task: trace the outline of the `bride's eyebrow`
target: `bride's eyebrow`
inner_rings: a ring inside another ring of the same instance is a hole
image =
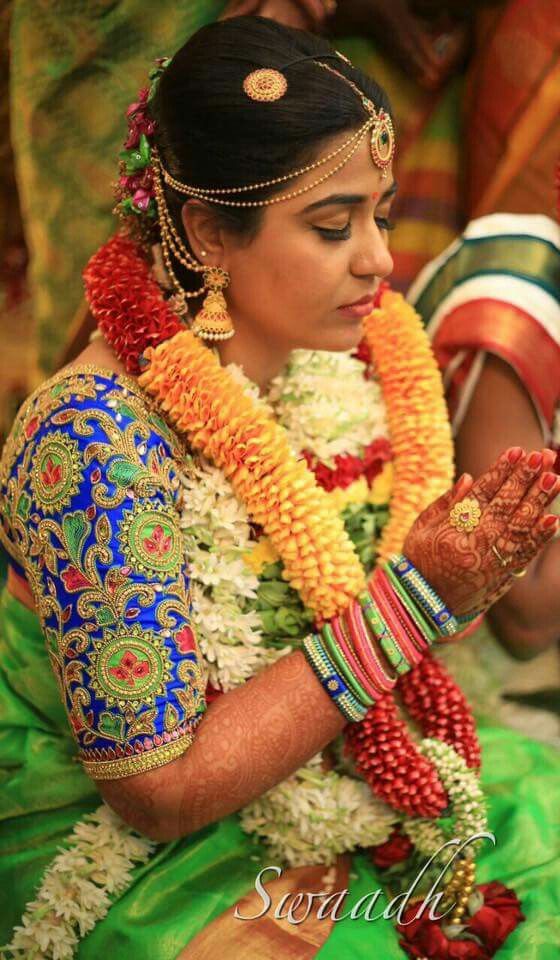
[[[307,213],[328,206],[342,206],[357,205],[364,202],[366,199],[365,195],[349,194],[333,194],[321,200],[316,201],[310,204],[303,209],[302,213]]]
[[[325,198],[314,202],[310,204],[303,209],[302,213],[308,213],[329,206],[355,206],[363,203],[366,199],[366,195],[352,194],[332,194]],[[397,192],[398,186],[396,181],[394,181],[383,193],[380,198],[380,202],[387,200]]]

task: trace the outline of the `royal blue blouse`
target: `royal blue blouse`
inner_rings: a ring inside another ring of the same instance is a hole
[[[176,471],[185,449],[132,379],[84,366],[63,371],[39,388],[21,408],[5,446],[0,464],[0,536],[17,571],[27,579],[35,602],[53,669],[86,772],[96,779],[113,779],[149,770],[175,759],[189,746],[205,709],[205,674],[191,622],[189,582],[180,519],[181,485]]]

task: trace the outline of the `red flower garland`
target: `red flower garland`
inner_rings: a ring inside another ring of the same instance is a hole
[[[385,870],[396,864],[407,860],[413,851],[414,847],[410,839],[398,827],[392,833],[387,841],[374,847],[370,848],[370,855],[373,863],[379,870]]]
[[[138,375],[142,369],[139,360],[147,346],[155,346],[169,339],[183,329],[183,325],[164,299],[159,286],[152,276],[148,262],[140,255],[140,248],[136,243],[123,234],[117,234],[92,256],[83,274],[87,298],[99,328],[129,373]]]
[[[494,882],[477,886],[477,891],[484,897],[484,903],[473,916],[464,920],[464,933],[473,939],[447,938],[439,922],[430,920],[427,911],[418,919],[414,919],[419,905],[410,905],[403,914],[404,923],[396,926],[401,937],[400,944],[411,958],[436,958],[440,960],[491,960],[510,934],[525,918],[520,909],[520,902],[512,889],[506,888],[503,884]]]
[[[335,467],[331,468],[319,461],[317,457],[308,451],[302,451],[308,466],[313,472],[318,483],[328,492],[337,489],[344,489],[364,475],[369,486],[381,471],[384,464],[392,459],[391,445],[386,439],[380,438],[367,445],[361,457],[353,455],[336,455],[334,459]]]
[[[426,655],[416,668],[400,678],[398,687],[403,703],[409,714],[420,726],[425,737],[442,741],[451,746],[465,761],[470,768],[480,770],[480,746],[476,732],[475,722],[464,694],[449,675],[441,662],[431,655]]]
[[[448,805],[447,794],[431,761],[422,755],[412,740],[405,722],[399,718],[396,703],[391,695],[385,695],[370,708],[362,721],[349,725],[345,732],[345,752],[351,756],[360,775],[369,785],[375,795],[395,809],[409,816],[434,818],[440,816]]]

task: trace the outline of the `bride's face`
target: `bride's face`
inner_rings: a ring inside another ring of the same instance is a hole
[[[342,169],[300,196],[266,207],[257,233],[249,242],[242,243],[234,236],[224,236],[220,260],[232,278],[225,297],[237,329],[249,328],[252,336],[262,337],[280,349],[349,350],[360,341],[362,320],[371,310],[371,302],[379,282],[391,274],[393,263],[388,247],[389,211],[396,188],[389,168],[386,178],[372,162],[367,134],[355,154]],[[328,163],[290,182],[284,193],[300,189],[329,170],[333,164]],[[318,157],[328,154],[347,139],[347,132],[326,143]]]

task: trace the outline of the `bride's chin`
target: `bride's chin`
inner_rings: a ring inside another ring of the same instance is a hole
[[[351,350],[357,348],[363,337],[363,326],[361,321],[357,321],[356,323],[333,331],[329,336],[325,338],[325,345],[317,348],[334,352],[341,352]]]

